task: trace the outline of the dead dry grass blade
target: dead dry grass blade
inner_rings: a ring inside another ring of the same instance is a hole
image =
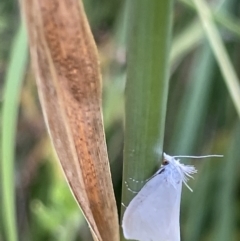
[[[117,216],[117,210],[112,186],[102,119],[101,100],[101,77],[97,55],[97,51],[81,1],[75,0],[23,0],[20,1],[27,27],[30,45],[31,58],[37,82],[38,90],[45,119],[55,149],[69,184],[89,224],[95,240],[102,241],[119,241],[119,228]]]

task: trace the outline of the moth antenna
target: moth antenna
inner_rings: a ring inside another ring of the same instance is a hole
[[[217,155],[213,154],[215,155],[211,155],[197,156],[189,156],[185,155],[173,156],[173,158],[194,158],[199,159],[204,158],[215,157],[219,158],[224,156],[222,155]]]

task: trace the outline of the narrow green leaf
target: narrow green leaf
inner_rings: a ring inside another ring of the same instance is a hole
[[[214,11],[213,13],[212,11],[212,16],[215,21],[224,27],[229,31],[239,37],[240,37],[240,21],[232,16],[226,12],[218,11]],[[178,0],[183,3],[189,7],[194,10],[196,10],[196,9],[195,5],[190,1],[192,0]],[[226,2],[226,0],[224,4],[228,3]],[[222,6],[221,7],[222,9]]]
[[[179,105],[179,110],[176,116],[176,120],[174,130],[173,138],[171,144],[171,149],[172,153],[183,154],[190,155],[195,153],[191,151],[193,151],[199,134],[200,128],[205,119],[207,108],[208,101],[210,92],[212,80],[212,69],[214,65],[213,56],[209,45],[205,44],[196,54],[195,57],[189,78],[189,84],[183,96],[183,100]]]
[[[204,33],[202,28],[199,22],[199,20],[195,20],[190,23],[184,30],[173,39],[171,51],[170,56],[170,62],[172,69],[175,69],[177,66],[186,55],[192,50],[199,45],[204,38]]]
[[[239,174],[239,162],[240,150],[239,146],[240,140],[240,127],[239,122],[234,129],[233,127],[232,135],[232,139],[229,144],[228,151],[227,155],[225,156],[225,160],[221,166],[221,171],[218,175],[221,182],[221,187],[216,197],[216,203],[214,215],[216,220],[215,233],[214,240],[222,241],[229,240],[234,240],[234,235],[236,219],[235,210],[234,206],[235,194],[238,188],[237,186],[237,182]]]
[[[221,38],[217,28],[214,23],[212,14],[210,10],[205,2],[201,0],[192,0],[195,5],[202,24],[212,49],[221,71],[226,84],[234,105],[238,114],[240,119],[240,89],[239,80],[233,67],[230,60],[223,42]]]
[[[1,159],[2,165],[1,171],[2,181],[2,195],[3,199],[2,206],[2,210],[4,210],[3,219],[5,234],[7,241],[17,241],[18,239],[16,221],[15,198],[15,187],[14,183],[15,177],[14,172],[15,146],[16,124],[17,126],[18,113],[19,97],[24,76],[25,70],[27,63],[27,58],[28,54],[27,47],[27,42],[26,33],[24,27],[20,25],[20,28],[15,38],[10,59],[10,62],[5,80],[5,86],[3,108],[2,136],[2,155]]]

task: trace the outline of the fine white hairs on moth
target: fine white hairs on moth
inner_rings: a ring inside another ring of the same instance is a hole
[[[224,157],[221,155],[193,156],[171,156],[164,153],[164,156],[162,164],[160,168],[146,183],[138,193],[132,200],[124,212],[122,223],[123,233],[126,239],[142,241],[180,241],[180,227],[179,223],[180,213],[180,206],[182,183],[184,183],[191,191],[191,189],[187,184],[187,182],[197,171],[194,166],[181,164],[179,158],[197,158],[220,157]]]

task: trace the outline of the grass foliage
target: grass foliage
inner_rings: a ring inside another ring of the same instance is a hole
[[[193,161],[199,171],[190,184],[194,190],[193,194],[184,188],[182,200],[181,219],[182,240],[209,241],[240,241],[239,223],[240,217],[240,196],[239,192],[240,180],[240,140],[239,103],[240,93],[239,73],[240,55],[240,15],[238,10],[240,5],[238,0],[214,1],[209,5],[199,0],[178,0],[172,8],[172,39],[168,38],[164,44],[165,35],[160,41],[158,35],[161,31],[161,18],[156,17],[160,6],[155,7],[140,0],[134,21],[130,2],[119,1],[115,4],[107,0],[97,10],[94,1],[86,1],[86,9],[98,47],[103,77],[103,106],[106,135],[116,198],[120,214],[121,204],[123,146],[132,142],[133,147],[141,142],[133,155],[134,163],[124,162],[124,180],[130,177],[145,178],[154,170],[159,155],[152,152],[155,147],[150,136],[163,135],[159,126],[162,118],[166,116],[163,149],[168,154],[202,155],[207,154],[223,154],[225,158],[215,160]],[[2,41],[0,47],[0,125],[0,175],[1,179],[0,194],[0,241],[32,240],[37,241],[54,240],[83,241],[92,239],[87,225],[68,188],[49,141],[40,108],[34,79],[27,61],[26,38],[21,26],[16,27],[19,20],[18,7],[15,1],[2,0],[0,4],[0,37]],[[162,88],[157,75],[170,71],[169,88]],[[160,94],[168,98],[166,111],[159,106]],[[169,55],[169,64],[159,64],[167,45],[170,49],[163,59]],[[146,126],[147,122],[151,130],[151,134],[140,126]],[[126,121],[124,124],[124,109],[125,93]],[[132,197],[128,196],[123,199],[128,203]],[[130,26],[135,26],[135,31],[129,32]],[[139,35],[133,36],[137,28]],[[147,15],[141,18],[140,13]],[[125,139],[122,138],[125,129]],[[126,92],[124,93],[127,78]],[[148,114],[143,114],[146,109]]]

